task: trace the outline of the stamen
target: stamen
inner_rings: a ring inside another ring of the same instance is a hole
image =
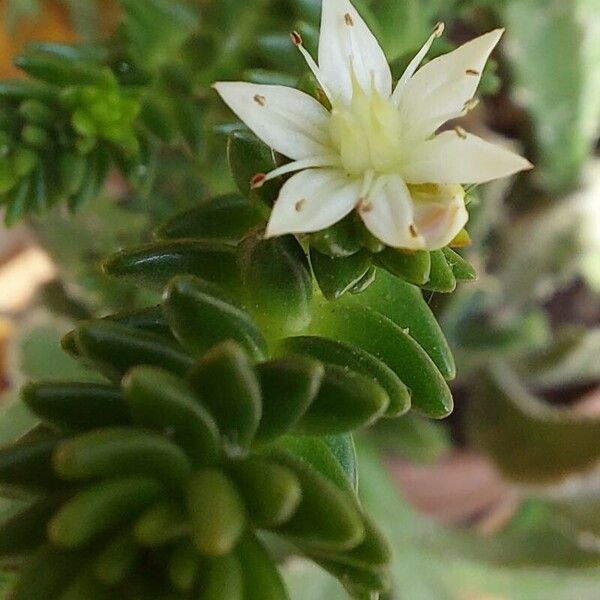
[[[454,129],[459,138],[463,139],[467,139],[467,133],[465,129],[460,126],[456,126]]]
[[[319,84],[330,101],[332,101],[333,97],[325,83],[324,78],[319,68],[314,60],[303,44],[303,39],[299,32],[293,31],[290,35],[292,42],[298,49],[304,58],[309,68],[317,80]]]
[[[438,22],[434,27],[432,31],[432,36],[433,34],[436,38],[440,38],[443,34],[445,29],[445,25],[444,22]]]
[[[479,98],[475,97],[468,100],[466,101],[463,106],[464,111],[468,111],[467,112],[472,110],[479,105],[480,101]]]
[[[481,74],[480,71],[477,70],[472,68],[470,68],[465,71],[465,73],[468,75],[474,76],[478,76]]]
[[[294,45],[298,47],[303,45],[303,41],[302,37],[300,33],[296,31],[292,31],[290,34],[291,40]]]
[[[344,16],[344,20],[346,25],[351,27],[354,26],[354,21],[352,17],[349,13],[346,13]]]
[[[432,46],[433,42],[443,34],[445,27],[444,22],[439,22],[434,28],[430,36],[421,49],[409,64],[397,84],[392,95],[392,102],[397,106],[407,82],[415,73]]]
[[[264,184],[266,182],[267,176],[265,173],[257,173],[251,178],[250,183],[250,187],[252,190],[261,188]]]
[[[417,228],[414,224],[410,224],[409,226],[409,230],[412,237],[415,238],[419,237],[419,233]]]
[[[320,87],[315,90],[316,97],[319,102],[323,104],[327,101],[327,97],[323,90]]]
[[[295,203],[295,209],[297,212],[301,212],[304,208],[306,203],[306,199],[304,198]]]
[[[262,107],[265,106],[266,102],[266,100],[265,96],[264,96],[257,94],[253,98],[255,103]]]
[[[360,194],[361,201],[363,200],[367,200],[373,186],[375,178],[375,171],[371,169],[366,172],[364,177],[362,186]]]
[[[291,162],[275,169],[267,174],[259,174],[263,176],[263,178],[260,182],[260,186],[269,181],[283,175],[310,168],[335,167],[340,165],[340,157],[336,155],[325,155]]]
[[[374,207],[372,203],[370,202],[368,198],[360,198],[359,201],[358,205],[358,209],[362,214],[368,213],[372,211]]]

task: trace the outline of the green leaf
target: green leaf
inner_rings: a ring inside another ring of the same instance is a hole
[[[311,318],[312,280],[307,258],[302,248],[294,236],[287,236],[266,240],[262,239],[258,234],[245,240],[239,247],[239,262],[244,291],[248,299],[247,308],[255,317],[267,335],[273,335],[277,337],[298,331],[306,327]]]
[[[257,457],[233,463],[229,470],[234,481],[244,499],[250,518],[260,528],[271,528],[286,522],[293,514],[301,500],[301,488],[298,479],[291,470]]]
[[[0,394],[0,403],[2,407],[0,411],[0,447],[13,442],[36,424],[38,420],[24,402],[20,400],[16,391],[11,391]]]
[[[151,479],[139,478],[119,479],[97,483],[85,489],[64,505],[51,521],[48,528],[48,536],[54,544],[67,548],[72,548],[82,545],[108,530],[118,526],[158,497],[160,493],[160,485]]]
[[[22,438],[17,444],[0,449],[0,483],[10,489],[14,488],[35,491],[60,487],[61,483],[52,470],[51,461],[52,455],[59,441],[55,436],[45,436],[35,440],[26,441]]]
[[[410,283],[417,285],[424,285],[429,281],[431,270],[431,260],[429,252],[423,251],[410,252],[391,248],[387,248],[375,255],[375,261],[382,267],[394,275]]]
[[[342,491],[306,462],[298,459],[286,452],[277,452],[270,456],[273,460],[292,470],[299,479],[302,490],[301,501],[293,517],[276,530],[304,548],[329,552],[343,551],[355,548],[364,539],[365,529],[353,494]]]
[[[17,558],[32,552],[46,541],[46,526],[48,522],[66,498],[65,493],[57,493],[37,500],[22,510],[11,516],[0,524],[0,555],[3,559],[8,558]]]
[[[126,427],[115,427],[96,430],[73,437],[59,444],[53,456],[53,467],[63,479],[74,481],[96,478],[143,476],[156,478],[171,486],[180,485],[192,471],[192,466],[187,456],[179,446],[157,433],[141,429]]]
[[[197,549],[203,554],[210,556],[223,556],[233,550],[244,530],[246,523],[246,513],[243,501],[234,485],[226,474],[216,469],[203,469],[196,472],[190,480],[187,486],[186,498],[188,511],[190,515],[193,541]]]
[[[178,374],[185,374],[193,364],[192,358],[181,350],[179,346],[158,335],[128,328],[118,324],[105,321],[96,321],[81,325],[73,333],[72,338],[77,349],[84,358],[92,362],[110,379],[118,382],[125,373],[132,367],[141,364],[160,367]],[[65,342],[69,344],[71,339],[68,335]]]
[[[380,457],[374,450],[362,444],[359,448],[361,471],[361,494],[363,506],[392,543],[394,553],[393,568],[394,585],[390,594],[411,600],[454,600],[467,593],[479,598],[486,596],[519,600],[545,599],[560,600],[595,600],[600,579],[598,572],[599,557],[595,551],[582,549],[561,523],[557,523],[556,513],[538,505],[527,508],[518,522],[497,534],[484,536],[468,530],[437,525],[411,507],[398,491]],[[348,600],[348,595],[334,579],[315,566],[304,562],[286,570],[285,575],[293,600]]]
[[[259,225],[263,219],[263,215],[257,204],[237,194],[230,194],[204,201],[195,207],[174,217],[160,227],[156,232],[157,239],[168,239],[189,238],[203,241],[236,244],[242,240],[249,232],[253,228]]]
[[[121,392],[114,387],[109,385],[89,383],[33,383],[25,387],[22,391],[23,402],[37,417],[53,425],[72,431],[84,431],[101,427],[128,424],[131,419]]]
[[[236,557],[232,555],[228,555],[212,559],[205,567],[205,571],[202,575],[201,591],[200,600],[221,600],[223,597],[223,591],[226,590],[227,598],[233,600],[242,600],[248,596],[245,593],[243,579],[244,575],[242,570],[241,561]]]
[[[352,215],[351,215],[326,229],[310,235],[310,245],[318,252],[332,258],[345,258],[357,253],[361,250],[361,245],[357,235]]]
[[[320,388],[309,408],[300,419],[295,428],[299,433],[307,435],[319,435],[348,433],[360,427],[366,427],[378,419],[385,411],[389,404],[389,398],[384,389],[371,379],[363,375],[358,374],[345,367],[334,365],[325,365],[325,372]]]
[[[274,203],[278,196],[282,181],[274,180],[268,182],[261,187],[253,189],[251,182],[258,175],[268,173],[279,166],[278,162],[275,157],[274,151],[269,148],[252,133],[246,130],[240,130],[232,133],[229,137],[227,151],[230,169],[239,190],[244,197],[263,201],[270,206]]]
[[[189,274],[230,289],[237,280],[237,269],[235,259],[235,250],[231,246],[186,240],[153,243],[116,254],[104,262],[103,268],[107,274],[117,277],[130,279],[140,284],[155,287],[162,287],[173,277],[177,275]]]
[[[193,391],[178,378],[163,370],[146,367],[137,367],[127,373],[123,383],[123,387],[131,414],[136,423],[159,432],[170,431],[172,440],[183,449],[195,465],[209,465],[215,462],[219,456],[220,446],[219,431],[212,417],[199,402]]]
[[[451,413],[453,406],[452,395],[442,375],[425,351],[411,336],[389,319],[366,306],[339,300],[334,306],[323,305],[316,310],[311,328],[316,333],[356,345],[382,360],[410,388],[413,408],[433,418],[444,418]]]
[[[356,490],[358,485],[358,473],[353,438],[347,434],[342,436],[318,437],[303,436],[299,437],[293,436],[288,436],[278,440],[275,445],[278,448],[283,448],[293,453],[296,458],[306,461],[330,481],[342,490],[351,492]]]
[[[390,319],[397,325],[408,332],[428,354],[442,374],[448,381],[456,376],[456,367],[452,351],[436,318],[419,289],[389,274],[383,270],[379,270],[374,285],[355,298],[355,302],[363,303]]]
[[[320,388],[325,371],[324,367],[320,362],[301,356],[292,356],[260,363],[256,368],[260,384],[263,405],[262,416],[256,437],[257,441],[269,441],[287,433],[293,429],[312,403]]]
[[[279,347],[282,352],[309,355],[325,363],[340,366],[369,377],[385,389],[389,399],[389,403],[386,414],[397,416],[409,410],[410,406],[410,393],[407,387],[391,369],[382,361],[357,346],[322,337],[308,336],[300,336],[285,339],[279,342]]]
[[[472,281],[477,278],[477,274],[473,266],[464,259],[460,254],[448,247],[442,249],[448,265],[451,267],[453,274],[457,281]]]
[[[226,341],[204,354],[191,370],[189,376],[189,382],[214,417],[223,436],[232,447],[248,448],[258,428],[262,412],[261,393],[259,381],[247,355],[240,346],[231,341]]]
[[[453,292],[456,288],[456,279],[454,275],[452,266],[448,262],[444,253],[442,250],[437,250],[430,253],[431,265],[429,280],[423,287],[424,289],[435,292],[444,293],[448,293]]]
[[[236,553],[243,567],[243,571],[245,600],[289,600],[287,591],[279,573],[272,559],[261,543],[251,533],[246,533],[240,540],[236,549]]]
[[[261,332],[247,313],[235,306],[233,302],[227,300],[223,293],[199,279],[187,276],[180,276],[171,280],[164,293],[163,310],[174,334],[184,347],[192,354],[199,355],[218,343],[230,339],[239,344],[255,359],[263,359],[267,353],[267,344]]]
[[[312,249],[310,255],[310,260],[314,274],[323,295],[329,300],[336,300],[355,287],[365,276],[371,265],[371,255],[366,251],[359,252],[345,258],[332,258]]]

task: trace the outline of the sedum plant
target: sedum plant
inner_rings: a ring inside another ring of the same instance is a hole
[[[485,64],[503,32],[496,29],[420,66],[444,31],[440,23],[427,33],[428,20],[444,10],[425,6],[401,40],[385,16],[402,14],[401,3],[330,0],[320,2],[290,0],[283,8],[261,0],[243,4],[122,0],[123,25],[107,43],[77,46],[33,45],[16,61],[32,79],[0,85],[4,147],[0,176],[8,223],[37,213],[36,226],[44,239],[45,211],[66,204],[74,213],[85,206],[110,229],[122,209],[133,222],[123,248],[102,263],[112,289],[133,290],[96,307],[62,339],[63,349],[87,371],[83,380],[29,383],[21,395],[36,424],[0,451],[0,482],[11,494],[0,530],[0,558],[12,576],[11,598],[169,598],[274,599],[290,597],[280,573],[301,557],[333,575],[353,598],[393,598],[408,573],[394,565],[386,534],[398,537],[395,526],[380,531],[357,496],[360,467],[354,452],[354,434],[373,425],[414,431],[451,414],[454,403],[448,382],[456,376],[455,358],[428,302],[429,292],[452,293],[460,281],[475,280],[475,269],[456,251],[470,243],[466,229],[474,185],[531,168],[527,159],[466,132],[453,121],[475,108],[478,84],[486,85]],[[477,288],[448,302],[442,312],[453,342],[468,352],[483,400],[470,414],[475,438],[515,480],[530,481],[532,471],[545,478],[538,460],[506,460],[506,436],[497,421],[517,423],[519,447],[543,428],[546,450],[585,435],[587,453],[574,452],[548,469],[550,475],[585,468],[596,459],[596,422],[555,423],[555,412],[527,413],[532,402],[503,368],[485,369],[488,355],[526,346],[514,363],[537,360],[528,342],[544,327],[528,315],[514,329],[496,329]],[[101,218],[96,199],[109,174],[117,169],[126,183],[125,202]],[[224,147],[237,191],[232,193],[222,160]],[[246,124],[223,124],[230,116],[221,100]],[[280,33],[284,23],[294,28],[290,39]],[[361,14],[381,37],[385,54]],[[430,36],[414,58],[408,55],[422,40]],[[171,205],[186,209],[166,219]],[[130,216],[142,212],[143,226]]]

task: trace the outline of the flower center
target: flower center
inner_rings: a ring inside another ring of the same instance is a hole
[[[330,128],[331,138],[340,155],[343,168],[349,175],[361,175],[368,171],[383,173],[398,172],[403,155],[400,114],[389,98],[383,98],[373,86],[368,95],[353,76],[353,94],[350,106],[334,102],[331,113]]]

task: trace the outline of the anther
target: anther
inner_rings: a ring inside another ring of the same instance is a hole
[[[372,211],[374,207],[372,203],[367,199],[369,198],[360,198],[358,206],[358,210],[362,213],[367,213]]]
[[[410,233],[413,238],[417,238],[419,235],[417,228],[414,224],[409,225],[409,229]]]
[[[292,31],[290,35],[291,40],[294,45],[298,47],[303,45],[303,40],[301,34],[297,31]]]
[[[265,106],[266,102],[266,98],[264,96],[257,94],[256,94],[253,99],[258,105],[262,107]]]
[[[297,212],[301,212],[303,210],[306,203],[306,199],[302,199],[295,203],[295,209]]]
[[[350,27],[353,26],[354,26],[354,21],[352,17],[349,13],[346,13],[344,16],[344,20],[346,25]]]
[[[478,106],[480,102],[478,98],[474,97],[464,103],[463,109],[467,111],[473,110],[474,108]]]
[[[437,38],[441,37],[443,35],[445,28],[445,24],[442,22],[438,22],[435,26],[432,31],[432,35],[433,35]]]
[[[461,126],[456,126],[454,129],[459,138],[463,139],[467,139],[467,133],[464,128],[460,127]]]
[[[465,73],[468,75],[474,76],[478,76],[481,74],[478,70],[471,68],[467,69],[466,69]]]
[[[258,189],[262,187],[266,181],[266,177],[267,177],[265,173],[257,173],[251,178],[250,183],[250,188],[254,190],[254,189]]]

